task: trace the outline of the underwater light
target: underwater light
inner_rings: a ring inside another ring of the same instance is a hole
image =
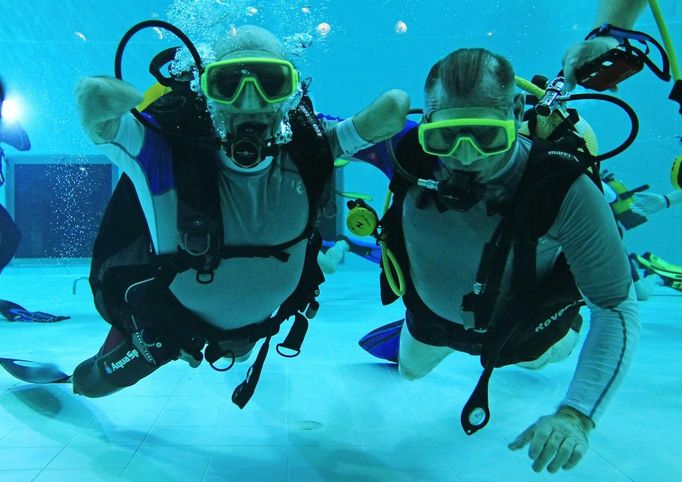
[[[7,97],[2,104],[2,111],[1,116],[5,121],[10,123],[16,121],[20,119],[22,112],[21,104],[16,98],[12,97]]]

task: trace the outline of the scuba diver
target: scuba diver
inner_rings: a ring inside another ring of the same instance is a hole
[[[682,192],[679,188],[665,194],[653,193],[635,193],[632,210],[636,213],[642,216],[649,216],[653,214],[673,207],[682,205]]]
[[[598,30],[587,39],[568,48],[562,57],[562,66],[565,79],[565,87],[567,91],[573,90],[578,83],[586,78],[615,83],[624,79],[617,74],[612,73],[627,63],[628,58],[622,54],[622,45],[627,43],[627,38],[642,38],[649,40],[646,36],[637,37],[638,32],[629,32],[622,37],[608,30]],[[594,23],[596,27],[611,25],[617,27],[618,32],[625,32],[633,27],[635,22],[644,10],[647,0],[601,0],[598,4]],[[333,273],[343,259],[345,252],[349,251],[378,265],[380,261],[380,250],[375,243],[366,243],[357,238],[340,237],[341,245],[334,249],[334,242],[325,240],[323,246],[329,249],[320,252],[319,261],[324,273]],[[355,157],[378,168],[391,179],[393,168],[381,143],[357,154]],[[348,222],[350,231],[353,231],[352,224],[357,217],[366,218],[364,209],[371,209],[364,203],[358,205],[356,200],[348,204],[350,210],[357,208]],[[536,128],[546,138],[555,127],[552,123],[545,128],[542,124],[543,119],[539,119],[540,123]],[[599,90],[613,89],[616,87],[607,83],[599,86]],[[637,218],[641,217],[628,211],[627,215]],[[609,71],[608,66],[614,70]]]
[[[14,256],[19,246],[21,239],[21,233],[10,215],[7,211],[4,206],[0,205],[0,274],[10,262]],[[6,161],[5,152],[0,144],[0,186],[4,184],[5,180],[1,165]],[[2,135],[3,129],[2,121],[0,119],[0,143],[3,141]]]
[[[28,135],[18,120],[15,119],[11,121],[1,116],[4,99],[4,86],[0,80],[0,187],[4,185],[5,181],[3,170],[3,163],[9,162],[1,145],[5,143],[21,152],[30,150],[31,144]],[[5,208],[0,204],[0,274],[9,263],[17,252],[22,236],[21,231]],[[30,311],[16,303],[8,300],[0,299],[0,316],[11,322],[28,322],[51,323],[69,319],[70,316],[54,315],[40,311]]]
[[[359,114],[336,124],[316,116],[294,66],[286,57],[282,44],[271,32],[248,24],[215,43],[215,60],[201,71],[199,95],[188,89],[189,82],[177,82],[170,93],[151,103],[142,114],[144,123],[127,112],[142,101],[143,95],[122,81],[104,77],[84,78],[76,88],[84,131],[125,174],[112,196],[95,243],[90,280],[97,310],[112,327],[99,353],[77,366],[72,378],[74,392],[89,397],[105,396],[137,382],[171,360],[182,359],[195,367],[205,358],[216,370],[219,359],[231,364],[247,360],[258,339],[265,339],[244,382],[234,391],[232,401],[242,408],[252,396],[273,336],[286,318],[294,317],[293,328],[276,350],[285,357],[297,355],[310,318],[318,311],[315,298],[324,279],[315,259],[322,243],[317,232],[317,213],[327,199],[334,159],[396,134],[403,126],[410,102],[404,91],[389,90]]]
[[[639,320],[626,253],[612,215],[599,186],[599,178],[589,171],[593,159],[580,135],[567,127],[551,140],[518,136],[524,108],[523,94],[516,94],[513,70],[507,59],[484,49],[460,49],[449,54],[432,67],[425,84],[425,108],[421,123],[403,133],[394,151],[396,171],[391,180],[392,204],[381,219],[376,237],[382,244],[382,302],[387,305],[402,295],[406,310],[405,322],[400,323],[398,362],[401,376],[413,381],[426,375],[445,358],[456,350],[480,357],[484,371],[460,418],[466,434],[476,433],[490,420],[486,391],[493,368],[513,364],[534,368],[566,358],[577,342],[582,322],[578,309],[586,303],[591,312],[589,330],[570,388],[555,413],[541,417],[508,446],[517,450],[528,444],[534,471],[572,469],[587,451],[589,435],[626,375],[638,337]]]
[[[20,151],[25,151],[30,149],[30,142],[26,133],[18,122],[19,121],[8,122],[2,118],[2,109],[5,98],[5,90],[2,81],[0,81],[0,187],[4,185],[5,181],[3,170],[3,163],[8,162],[1,144],[6,143]],[[0,205],[0,274],[10,262],[17,250],[21,239],[21,233],[4,206]]]
[[[678,156],[673,165],[671,180],[676,189],[666,194],[643,192],[650,188],[645,184],[629,190],[612,172],[604,171],[601,174],[602,185],[605,196],[611,207],[621,233],[646,223],[651,215],[673,207],[682,204],[682,191],[677,188],[674,174],[676,165],[682,157]],[[634,285],[638,301],[645,301],[650,298],[656,285],[661,285],[680,289],[680,281],[682,277],[682,270],[658,257],[648,252],[641,256],[631,252],[629,256]]]
[[[631,210],[641,216],[649,216],[658,212],[682,205],[682,154],[674,159],[671,171],[671,183],[675,189],[666,194],[650,193],[636,193]],[[643,270],[642,281],[652,279],[656,283],[682,292],[682,267],[666,261],[650,252],[646,252],[641,255],[631,253],[630,258],[632,264]],[[649,287],[649,291],[644,294],[649,296],[654,286],[650,282],[644,285]]]

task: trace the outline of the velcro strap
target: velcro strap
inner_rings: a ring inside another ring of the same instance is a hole
[[[281,323],[286,318],[280,318],[274,316],[261,323],[248,325],[243,327],[222,331],[212,338],[215,341],[246,339],[254,342],[258,340],[276,335],[279,331]]]
[[[310,234],[310,229],[306,228],[299,236],[287,242],[272,246],[225,246],[221,249],[220,254],[223,259],[243,257],[257,257],[264,258],[273,257],[283,262],[287,262],[290,255],[285,250],[293,246],[302,240],[308,238]]]
[[[275,247],[269,246],[258,247],[258,246],[226,246],[221,249],[221,259],[238,258],[266,258],[273,257],[278,260],[283,262],[287,262],[290,255],[284,251],[284,249],[279,246]]]

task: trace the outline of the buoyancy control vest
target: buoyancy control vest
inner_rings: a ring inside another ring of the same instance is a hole
[[[270,337],[277,333],[282,322],[294,315],[294,324],[286,340],[277,346],[277,351],[284,356],[297,356],[310,319],[314,316],[318,306],[316,298],[324,278],[316,259],[321,246],[321,239],[317,230],[317,211],[327,200],[333,169],[333,158],[328,139],[307,96],[288,114],[293,136],[291,142],[281,147],[291,158],[297,167],[306,190],[310,209],[308,223],[301,234],[288,242],[273,246],[224,246],[218,179],[219,164],[210,116],[202,99],[184,84],[154,101],[145,111],[164,132],[173,156],[173,174],[178,196],[178,231],[180,242],[177,253],[159,256],[153,252],[149,230],[132,182],[126,175],[122,176],[106,209],[94,244],[90,280],[96,307],[106,321],[135,340],[146,327],[162,333],[185,351],[193,350],[195,358],[201,358],[200,350],[208,344],[203,355],[211,364],[224,355],[218,347],[218,341],[247,338],[252,342],[265,338],[250,376],[234,391],[233,401],[242,408],[251,397],[268,349]],[[262,323],[232,330],[221,330],[209,324],[183,306],[171,293],[169,287],[176,274],[194,268],[199,283],[210,283],[220,260],[235,257],[273,257],[285,263],[289,259],[285,249],[308,239],[303,270],[297,287],[271,318]],[[207,145],[187,141],[188,137],[205,141]]]
[[[536,249],[539,238],[545,234],[554,222],[568,190],[580,175],[586,174],[601,188],[599,180],[588,169],[592,157],[581,148],[581,140],[568,130],[562,137],[552,142],[534,138],[525,171],[511,200],[501,205],[489,205],[487,209],[500,213],[502,218],[491,240],[485,244],[472,292],[464,296],[461,304],[463,311],[472,312],[475,323],[470,328],[439,317],[421,300],[409,275],[409,263],[402,225],[403,204],[411,184],[397,175],[393,177],[389,188],[394,194],[393,202],[381,220],[383,244],[394,254],[405,280],[404,303],[413,316],[408,328],[419,341],[437,346],[446,346],[480,357],[484,371],[472,396],[462,412],[462,426],[468,435],[484,427],[490,416],[487,401],[487,385],[493,368],[536,359],[566,334],[578,315],[578,310],[584,303],[563,255],[559,257],[545,282],[540,284],[536,279]],[[423,152],[418,142],[416,128],[404,135],[396,150],[397,161],[412,175],[422,178],[431,178],[438,165],[438,159]],[[417,208],[423,208],[432,202],[441,212],[448,208],[438,200],[434,191],[423,189],[417,197]],[[390,288],[385,270],[393,268],[382,265],[381,282],[382,303],[390,304],[398,297]],[[508,255],[513,250],[514,254],[511,275],[511,292],[501,296],[500,285],[507,266]]]

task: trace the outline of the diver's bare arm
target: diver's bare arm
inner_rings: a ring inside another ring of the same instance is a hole
[[[679,190],[676,190],[672,191],[665,195],[668,199],[669,206],[667,207],[672,207],[678,205],[682,205],[682,190],[677,189]]]
[[[143,95],[127,83],[110,77],[98,76],[85,78],[79,81],[76,88],[76,96],[81,116],[81,122],[86,133],[92,141],[99,144],[113,141],[119,128],[121,117],[131,109],[142,101]]]
[[[366,148],[375,143],[392,137],[401,131],[405,124],[410,101],[407,92],[395,89],[384,93],[366,108],[354,116],[339,122],[338,118],[322,116],[322,120],[329,138],[332,152],[335,157],[349,157],[361,150]]]
[[[368,142],[375,143],[390,138],[399,132],[405,126],[406,118],[410,105],[410,99],[407,93],[398,89],[388,90],[362,111],[353,117],[353,124],[359,135]]]
[[[599,26],[608,23],[621,28],[631,29],[647,3],[646,0],[601,0],[597,9],[597,13],[595,21],[595,26]]]

